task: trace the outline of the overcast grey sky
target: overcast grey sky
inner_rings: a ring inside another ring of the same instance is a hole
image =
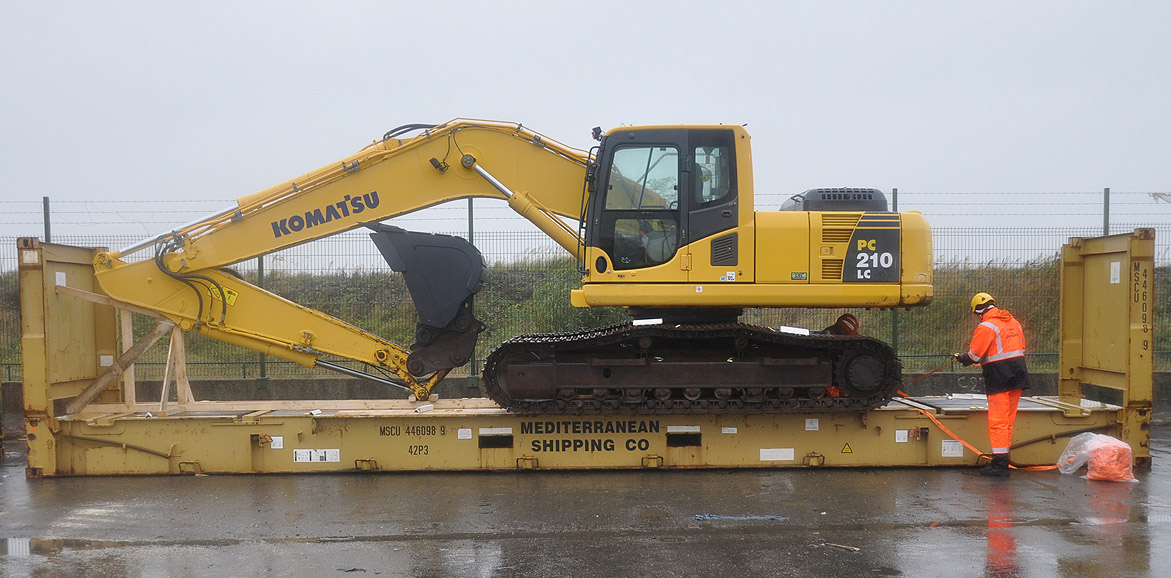
[[[517,121],[568,144],[588,148],[590,128],[653,123],[742,123],[753,135],[756,191],[786,195],[821,186],[897,187],[909,195],[900,208],[913,208],[921,193],[1016,193],[1102,190],[1164,192],[1171,190],[1171,3],[1154,1],[816,2],[651,2],[595,0],[587,2],[5,2],[0,5],[0,164],[2,201],[150,200],[235,199],[346,156],[398,125],[464,116]],[[1165,221],[1171,204],[1150,205]],[[757,208],[775,208],[783,198],[774,196]]]

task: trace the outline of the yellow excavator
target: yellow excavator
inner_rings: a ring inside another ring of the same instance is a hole
[[[346,159],[238,200],[228,208],[120,250],[99,253],[94,262],[101,289],[114,299],[161,313],[184,329],[295,362],[406,388],[420,401],[454,368],[467,363],[484,326],[473,314],[472,298],[480,287],[484,261],[473,245],[458,237],[405,231],[381,221],[444,202],[471,197],[501,199],[578,259],[583,282],[569,297],[579,307],[622,306],[633,316],[630,323],[572,333],[520,336],[502,343],[485,361],[482,383],[488,396],[514,412],[598,413],[630,411],[685,413],[870,409],[888,400],[902,379],[898,359],[887,344],[855,333],[856,323],[841,323],[823,332],[789,332],[738,323],[745,307],[892,308],[925,305],[932,299],[931,230],[920,212],[890,213],[884,193],[873,189],[814,189],[792,197],[777,211],[755,211],[749,134],[740,126],[630,126],[592,133],[598,144],[588,151],[570,147],[516,123],[458,119],[446,123],[402,125]],[[225,267],[245,260],[365,225],[391,268],[403,274],[419,315],[414,342],[409,349],[244,282]],[[359,361],[378,371],[378,375],[338,365],[337,360]]]

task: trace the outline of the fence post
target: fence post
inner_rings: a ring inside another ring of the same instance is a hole
[[[1107,236],[1110,234],[1109,225],[1110,188],[1104,188],[1103,204],[1103,236]]]
[[[891,310],[891,345],[897,357],[899,351],[899,344],[898,329],[899,313],[897,307]],[[893,187],[892,192],[892,211],[896,213],[898,212],[898,206],[897,201],[898,189]]]
[[[469,376],[465,384],[468,393],[474,394],[478,397],[478,379],[479,375],[477,370],[478,360],[474,347],[469,362]],[[474,207],[473,198],[468,198],[468,218],[467,222],[468,232],[468,242],[474,244]],[[470,303],[470,309],[469,313],[474,317],[475,313],[475,302],[473,297]]]
[[[263,353],[259,353],[258,358],[258,365],[259,375],[256,381],[256,387],[259,389],[264,389],[268,387],[267,364],[267,356]],[[257,287],[264,288],[264,260],[263,255],[257,257]],[[244,378],[246,379],[246,365],[245,368],[245,374]]]
[[[43,196],[43,219],[45,238],[45,242],[47,243],[51,242],[50,206],[49,196]]]

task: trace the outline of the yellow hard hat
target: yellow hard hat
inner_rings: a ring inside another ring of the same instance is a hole
[[[981,311],[985,308],[983,306],[990,303],[994,303],[994,299],[989,293],[981,292],[973,296],[971,303],[971,309],[973,313],[977,313],[978,307]]]

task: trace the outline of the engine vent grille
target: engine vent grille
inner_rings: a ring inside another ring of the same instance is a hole
[[[712,240],[711,245],[711,266],[736,266],[738,262],[737,247],[737,232]]]
[[[840,281],[842,278],[844,264],[844,260],[840,259],[824,259],[822,262],[822,280],[831,281],[835,280]]]
[[[828,213],[822,215],[822,242],[827,243],[845,243],[850,241],[852,234],[862,215],[861,213]]]

